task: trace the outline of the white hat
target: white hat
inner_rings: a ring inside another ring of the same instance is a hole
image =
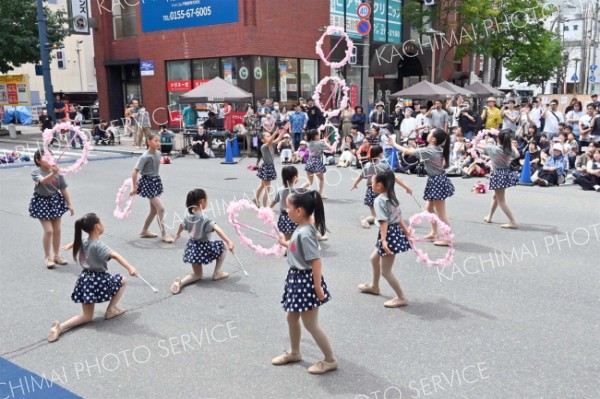
[[[384,106],[384,103],[381,101],[380,101],[376,103],[376,107],[379,106]]]
[[[290,138],[291,136],[290,135],[286,133],[287,134],[284,134],[283,138]]]
[[[300,145],[307,145],[307,142],[303,140],[301,142],[300,140]]]
[[[493,97],[489,97],[486,102],[494,101],[492,102],[496,103],[496,99]]]
[[[557,150],[562,152],[563,150],[563,146],[561,144],[557,143],[555,144],[554,144],[552,148],[553,150]]]

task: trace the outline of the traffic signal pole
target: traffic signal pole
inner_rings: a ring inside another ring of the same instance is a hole
[[[48,44],[47,31],[47,25],[43,5],[43,0],[36,0],[37,6],[37,18],[39,34],[39,45],[41,56],[43,76],[45,96],[47,105],[46,106],[47,112],[54,122],[56,122],[54,110],[54,97],[50,71],[50,65]]]

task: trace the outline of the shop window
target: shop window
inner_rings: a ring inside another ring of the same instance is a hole
[[[256,56],[254,60],[252,71],[250,71],[254,80],[254,91],[255,99],[272,98],[270,99],[278,100],[277,96],[278,92],[279,74],[274,57],[270,57]]]
[[[137,36],[137,21],[135,7],[138,3],[118,2],[114,2],[112,7],[114,38],[118,39],[128,38]]]
[[[312,60],[302,59],[300,62],[301,68],[300,91],[300,96],[306,99],[311,97],[318,82],[318,63],[316,60]]]
[[[299,97],[298,92],[298,59],[294,58],[279,58],[279,82],[280,102],[287,104],[290,110],[290,106],[298,102]]]
[[[178,61],[166,61],[167,71],[167,83],[168,101],[169,105],[177,104],[180,96],[185,93],[191,90],[192,88],[191,72],[190,61],[186,60],[182,60]]]
[[[219,76],[219,58],[210,58],[208,59],[196,59],[192,61],[192,71],[193,87],[197,87],[201,84]]]

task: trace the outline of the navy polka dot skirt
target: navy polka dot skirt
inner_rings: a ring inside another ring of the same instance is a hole
[[[439,175],[433,176],[429,176],[426,184],[425,191],[423,199],[426,201],[443,200],[450,197],[454,194],[455,189],[452,183],[448,177],[445,173]]]
[[[76,303],[90,304],[99,303],[110,301],[121,287],[123,278],[120,274],[113,275],[107,272],[97,272],[84,270],[80,273],[73,292],[71,298]]]
[[[364,199],[364,205],[369,206],[371,206],[370,207],[374,205],[374,201],[378,194],[377,194],[372,190],[372,186],[367,186],[367,187]]]
[[[146,198],[153,198],[159,196],[164,192],[162,182],[160,176],[156,176],[152,177],[143,175],[137,183],[137,191],[140,196]]]
[[[190,239],[186,246],[183,259],[184,263],[188,263],[204,265],[209,264],[220,257],[223,253],[225,249],[223,241],[198,241]]]
[[[500,170],[493,171],[491,175],[491,179],[489,187],[491,191],[493,190],[512,187],[517,185],[520,179],[519,174],[516,172],[509,169],[498,169]]]
[[[277,172],[276,172],[274,164],[268,163],[263,163],[259,168],[257,175],[259,179],[267,181],[272,181],[277,179]]]
[[[387,234],[386,238],[388,247],[393,254],[396,254],[401,252],[405,252],[412,248],[408,240],[399,224],[395,223],[393,224],[389,224],[387,228]],[[379,232],[378,234],[376,246],[379,255],[383,257],[388,255],[383,248],[381,241],[381,233]]]
[[[35,193],[34,194],[30,202],[29,211],[30,216],[34,218],[46,220],[52,220],[61,218],[63,214],[69,210],[66,202],[61,193],[50,196],[45,196]]]
[[[283,297],[281,302],[285,311],[290,312],[305,312],[322,305],[330,300],[331,296],[328,291],[327,286],[322,276],[321,278],[321,286],[325,295],[325,299],[321,302],[316,295],[313,280],[313,274],[312,269],[308,270],[301,270],[290,268],[286,280]]]
[[[298,224],[291,221],[288,214],[286,210],[281,210],[280,216],[279,217],[277,226],[280,232],[286,234],[292,234],[295,230],[297,228]]]
[[[326,172],[326,168],[324,165],[322,161],[322,157],[314,157],[310,156],[308,161],[305,167],[305,171],[312,174],[317,173],[324,173]]]

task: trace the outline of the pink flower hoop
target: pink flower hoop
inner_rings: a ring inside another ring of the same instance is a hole
[[[423,211],[412,216],[409,220],[409,224],[408,231],[411,238],[411,245],[413,250],[417,256],[417,262],[424,263],[428,266],[435,266],[444,267],[449,265],[452,263],[454,254],[453,241],[454,236],[452,233],[450,226],[441,221],[436,214]],[[414,227],[422,222],[424,220],[437,224],[438,232],[441,233],[441,240],[448,242],[449,247],[444,258],[433,260],[429,258],[428,254],[416,246],[416,242],[425,240],[414,237]]]
[[[321,133],[321,137],[324,138],[328,136],[323,132],[331,128],[334,130],[336,136],[336,140],[332,145],[331,143],[331,148],[335,149],[337,147],[337,143],[339,139],[339,129],[328,120],[324,123],[325,124],[319,126],[317,130]]]
[[[55,160],[48,147],[54,138],[55,134],[65,130],[68,130],[74,133],[73,141],[77,136],[82,140],[83,146],[81,157],[71,166],[59,169],[62,175],[79,172],[88,161],[88,156],[91,149],[92,148],[89,142],[88,138],[78,126],[73,125],[69,122],[64,122],[55,125],[52,129],[46,129],[43,134],[43,146],[44,152],[43,159],[51,165],[56,165],[68,147],[68,143],[57,160]]]
[[[122,220],[128,218],[131,212],[132,207],[135,197],[129,195],[133,187],[133,183],[132,178],[127,178],[124,182],[117,194],[116,201],[116,206],[113,212],[113,216],[118,219]],[[126,194],[130,198],[127,200],[123,209],[121,207],[125,199]]]
[[[316,52],[320,57],[323,62],[328,66],[335,68],[340,68],[346,65],[350,59],[352,55],[354,45],[353,42],[343,28],[333,26],[329,26],[323,34],[316,43]],[[343,39],[346,41],[347,47],[346,54],[344,58],[338,62],[330,62],[328,58]],[[330,52],[326,57],[322,48],[326,37],[336,34],[342,36],[330,51]]]
[[[322,79],[315,88],[315,92],[312,98],[315,102],[315,105],[322,111],[324,116],[327,118],[333,117],[338,115],[347,107],[349,100],[349,88],[344,80],[334,76],[330,76]],[[330,82],[334,82],[335,84],[334,88],[325,105],[321,105],[321,96],[322,90],[325,84]],[[329,104],[329,102],[337,92],[337,91],[341,86],[342,92],[342,98],[339,103],[339,107],[337,109],[333,109],[329,111],[326,109]]]
[[[230,203],[227,209],[229,216],[229,221],[238,235],[242,244],[247,247],[254,250],[259,256],[271,256],[282,257],[286,249],[277,242],[271,248],[265,248],[252,242],[252,240],[245,236],[241,230],[241,226],[258,232],[278,240],[279,233],[273,210],[269,207],[259,208],[248,200],[243,199],[238,201]],[[267,226],[271,228],[271,232],[266,232],[241,223],[237,219],[241,210],[250,210],[255,212],[260,220]]]

